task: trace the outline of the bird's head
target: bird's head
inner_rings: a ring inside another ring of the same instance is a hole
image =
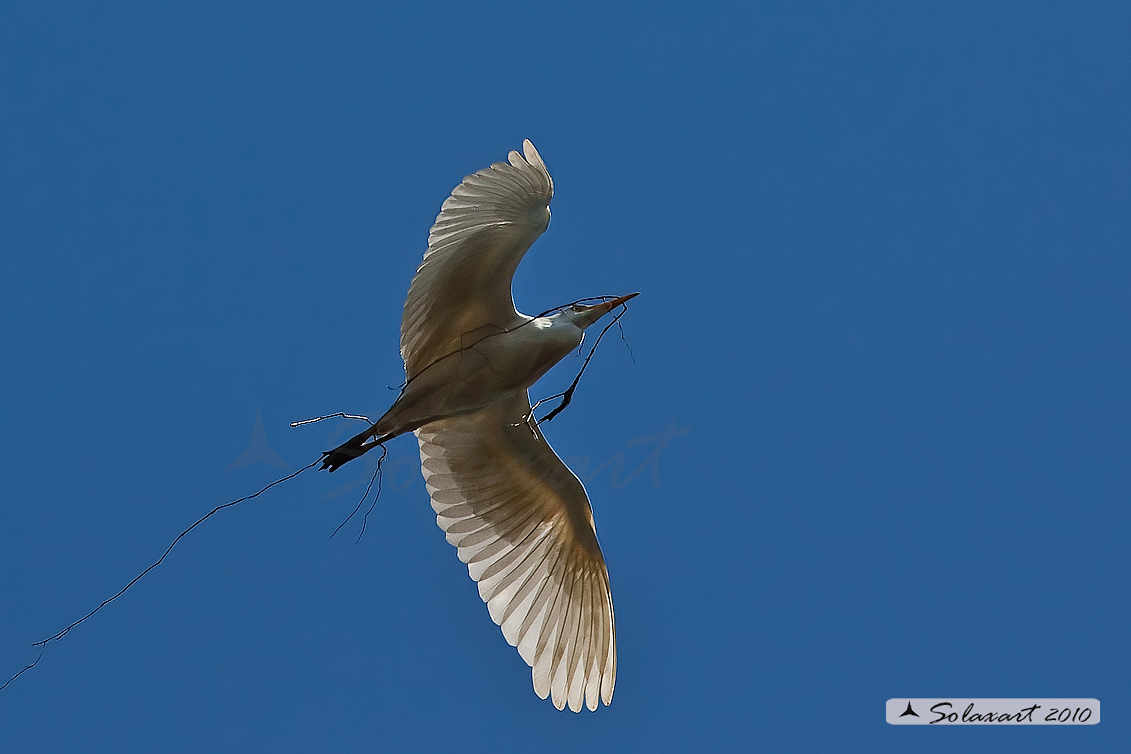
[[[605,314],[640,294],[632,293],[618,297],[593,305],[585,305],[578,303],[573,304],[565,308],[562,313],[572,321],[574,325],[583,330],[598,320]]]

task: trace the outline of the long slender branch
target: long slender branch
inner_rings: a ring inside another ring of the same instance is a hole
[[[51,642],[60,640],[76,627],[93,616],[107,605],[120,597],[142,578],[162,563],[182,538],[209,518],[220,511],[257,497],[273,487],[291,479],[319,464],[320,459],[296,471],[267,485],[254,493],[216,507],[200,518],[176,537],[158,559],[141,572],[116,593],[102,602],[92,610],[53,635],[36,642],[31,646],[40,647],[40,652],[36,660],[14,675],[0,687],[1,691],[21,675],[37,665],[42,657],[47,645]]]

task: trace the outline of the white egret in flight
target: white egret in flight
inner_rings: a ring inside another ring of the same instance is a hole
[[[544,162],[528,139],[521,153],[510,151],[508,163],[498,163],[466,177],[447,199],[430,232],[427,250],[409,290],[402,317],[401,349],[408,380],[394,405],[370,428],[323,456],[323,467],[332,470],[395,437],[414,430],[420,443],[422,471],[440,527],[457,550],[505,638],[532,668],[534,691],[574,711],[611,702],[616,674],[615,625],[607,570],[596,536],[590,505],[582,484],[549,446],[532,414],[527,389],[582,342],[584,329],[637,294],[612,298],[595,305],[574,304],[534,318],[517,312],[511,294],[512,277],[523,255],[548,226],[553,184]]]

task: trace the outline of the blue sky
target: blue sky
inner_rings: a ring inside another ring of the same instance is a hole
[[[554,220],[516,275],[515,300],[528,313],[590,295],[641,291],[623,322],[632,353],[610,332],[568,410],[545,429],[553,445],[584,473],[611,575],[620,649],[615,700],[594,714],[565,714],[533,696],[528,669],[496,629],[430,511],[410,438],[392,444],[388,484],[359,543],[357,520],[328,537],[356,503],[365,469],[306,475],[206,522],[130,592],[48,649],[40,665],[0,693],[0,751],[578,751],[1126,751],[1131,421],[1131,211],[1131,16],[1125,3],[1008,3],[544,4],[196,3],[150,5],[6,4],[0,11],[0,316],[3,501],[0,516],[0,670],[6,676],[34,658],[31,647],[118,590],[198,516],[287,472],[263,461],[235,465],[261,419],[269,460],[297,470],[355,427],[334,423],[290,430],[287,422],[334,411],[380,414],[403,376],[397,348],[401,304],[440,203],[462,177],[533,139],[555,178]],[[1065,729],[895,728],[883,722],[884,700],[900,696],[1099,697],[1105,710],[1101,725]],[[534,397],[562,389],[580,363],[572,360],[547,376]]]

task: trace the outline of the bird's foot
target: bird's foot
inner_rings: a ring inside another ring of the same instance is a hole
[[[382,444],[387,437],[376,438],[376,424],[365,431],[361,433],[334,449],[323,453],[321,470],[327,470],[331,472],[348,462],[363,455],[373,448]]]
[[[540,400],[534,404],[531,410],[531,415],[541,404],[561,397],[561,402],[540,419],[536,420],[539,424],[546,421],[550,421],[563,411],[571,402],[573,393],[576,387],[576,380],[567,390]]]

